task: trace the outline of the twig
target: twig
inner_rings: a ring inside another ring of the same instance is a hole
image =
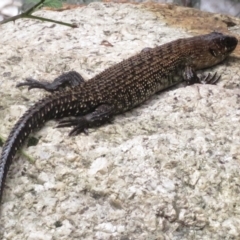
[[[62,25],[67,26],[74,28],[79,27],[75,24],[67,23],[66,22],[58,21],[46,18],[44,18],[32,15],[32,14],[35,10],[37,8],[45,2],[45,0],[40,0],[40,2],[36,4],[28,10],[27,11],[20,14],[16,16],[14,16],[0,22],[0,24],[3,24],[12,21],[16,21],[18,19],[23,18],[38,19],[36,20],[46,21]]]

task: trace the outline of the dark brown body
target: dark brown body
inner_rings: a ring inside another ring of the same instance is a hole
[[[88,127],[100,125],[107,121],[113,116],[128,110],[136,106],[147,99],[152,95],[159,91],[167,88],[185,80],[189,83],[201,82],[195,73],[195,70],[210,67],[221,62],[235,49],[237,42],[237,38],[217,33],[210,33],[212,34],[177,40],[152,49],[148,49],[115,65],[104,71],[88,81],[80,84],[67,91],[54,93],[39,101],[24,114],[14,126],[3,148],[0,160],[0,194],[2,194],[4,182],[7,174],[8,169],[16,152],[21,146],[31,131],[44,124],[47,120],[72,116],[78,116],[78,120],[64,122],[60,127],[63,127],[72,125],[76,126],[76,134]],[[29,85],[31,84],[25,83],[21,85]]]

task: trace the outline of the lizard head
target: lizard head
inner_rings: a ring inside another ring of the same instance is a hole
[[[194,64],[196,69],[202,69],[200,68],[210,67],[219,63],[223,61],[229,54],[233,52],[236,47],[238,43],[238,42],[237,38],[233,36],[227,35],[217,32],[212,32],[212,33],[205,35],[201,36],[201,43],[200,45],[195,47],[199,50],[195,60],[193,59]]]
[[[212,55],[217,58],[217,57],[224,58],[230,54],[236,47],[238,43],[238,41],[236,37],[222,34],[223,33],[213,32],[210,34],[209,35],[209,40],[210,44],[209,47],[209,51],[211,54]]]

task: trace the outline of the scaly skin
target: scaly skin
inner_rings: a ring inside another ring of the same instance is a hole
[[[0,162],[0,198],[1,198],[6,177],[9,167],[17,151],[22,145],[24,141],[32,131],[41,126],[48,120],[72,116],[77,117],[60,121],[59,127],[75,126],[69,135],[75,135],[86,130],[89,127],[98,126],[108,121],[115,115],[131,109],[144,101],[157,92],[163,90],[180,82],[185,81],[189,84],[198,83],[208,83],[213,84],[218,80],[215,75],[212,77],[206,77],[203,82],[198,78],[195,72],[197,70],[207,68],[222,62],[235,48],[238,42],[235,37],[214,32],[209,34],[190,38],[181,39],[150,49],[145,49],[140,53],[109,68],[86,82],[83,79],[77,72],[70,72],[59,77],[52,83],[41,82],[31,79],[27,79],[27,81],[18,85],[19,86],[28,85],[29,89],[34,88],[41,88],[54,93],[36,103],[19,119],[11,131],[7,140],[3,147]],[[73,86],[70,90],[54,92],[67,84]]]

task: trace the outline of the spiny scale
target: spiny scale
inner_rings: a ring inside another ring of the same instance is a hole
[[[234,37],[215,32],[209,34],[190,38],[180,39],[152,49],[145,49],[140,53],[109,68],[85,83],[80,74],[73,72],[66,73],[60,76],[51,83],[41,82],[31,79],[27,79],[25,83],[20,83],[19,86],[29,86],[29,88],[42,88],[48,91],[56,91],[68,84],[72,86],[70,90],[54,93],[39,101],[28,110],[17,122],[11,131],[9,136],[3,147],[0,162],[0,197],[1,197],[5,180],[9,167],[16,152],[22,145],[30,132],[43,125],[47,120],[57,118],[72,116],[77,116],[77,118],[64,120],[60,122],[59,127],[75,126],[70,134],[74,135],[86,130],[86,128],[101,125],[108,121],[116,114],[121,113],[134,107],[147,99],[155,93],[185,80],[189,84],[201,82],[195,73],[195,70],[210,67],[223,61],[235,48],[238,40]],[[212,83],[216,82],[215,77],[207,78],[208,83]]]

